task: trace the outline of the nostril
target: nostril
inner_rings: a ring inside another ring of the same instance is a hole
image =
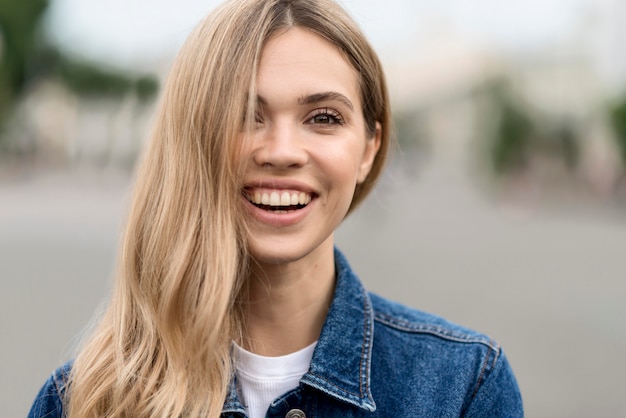
[[[267,167],[284,169],[287,168],[291,169],[300,167],[306,164],[309,158],[307,151],[300,140],[292,135],[271,136],[259,142],[258,147],[253,155],[254,160],[257,165],[261,167]]]

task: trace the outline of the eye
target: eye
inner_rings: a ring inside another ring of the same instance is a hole
[[[312,116],[308,119],[307,123],[317,125],[331,125],[338,124],[340,125],[344,123],[344,121],[340,113],[332,109],[326,108],[318,109],[314,111]]]

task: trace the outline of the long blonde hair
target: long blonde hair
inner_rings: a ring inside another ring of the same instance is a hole
[[[378,58],[355,24],[333,0],[234,0],[223,4],[198,25],[181,50],[174,64],[164,90],[151,139],[138,173],[132,205],[120,253],[115,287],[108,308],[73,364],[66,403],[69,417],[216,417],[220,415],[232,375],[230,343],[241,334],[240,303],[248,262],[244,228],[239,209],[241,168],[233,163],[241,131],[255,95],[255,78],[263,46],[277,32],[296,26],[310,30],[337,46],[361,75],[361,93],[367,130],[373,136],[377,122],[381,125],[382,143],[368,179],[357,187],[351,210],[366,196],[380,173],[388,150],[390,120],[385,80]]]

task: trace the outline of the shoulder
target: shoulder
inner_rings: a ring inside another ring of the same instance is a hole
[[[465,327],[456,324],[436,315],[411,308],[384,298],[375,294],[369,293],[372,304],[374,319],[377,328],[383,328],[391,332],[415,337],[430,336],[454,343],[465,344],[479,344],[490,350],[499,351],[500,347],[498,342],[485,335]]]
[[[387,395],[384,385],[388,385],[395,374],[403,373],[403,382],[413,382],[402,391],[418,391],[413,398],[420,400],[413,407],[417,410],[436,398],[433,407],[440,408],[445,404],[447,409],[444,415],[455,416],[497,416],[518,417],[523,416],[521,396],[514,374],[499,343],[486,335],[456,324],[438,316],[410,308],[370,293],[374,322],[374,337],[372,358],[373,366],[379,370],[378,391]],[[438,414],[442,411],[436,409],[422,415]],[[435,395],[424,395],[424,391]]]
[[[69,362],[54,371],[44,384],[36,397],[29,413],[28,418],[60,418],[64,417],[63,404],[63,400],[67,389],[72,363]]]
[[[436,315],[408,307],[373,294],[369,294],[372,304],[374,327],[374,355],[378,351],[385,353],[393,353],[395,358],[413,359],[422,361],[434,368],[439,366],[448,369],[450,365],[490,372],[503,354],[498,342],[486,335],[456,324]]]

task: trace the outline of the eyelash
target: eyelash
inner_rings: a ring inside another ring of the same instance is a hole
[[[322,126],[325,125],[342,125],[345,123],[343,118],[341,114],[333,109],[327,108],[321,108],[315,110],[312,116],[307,119],[307,123],[310,124]],[[262,113],[258,110],[255,114],[255,124],[262,124],[264,119]],[[315,122],[316,117],[317,118],[321,116],[327,118],[328,122]]]
[[[336,124],[340,125],[345,124],[342,115],[338,112],[332,109],[328,108],[322,108],[315,110],[313,115],[307,120],[307,123],[319,125],[331,125]],[[318,116],[322,116],[328,119],[328,122],[319,123],[314,121]]]

